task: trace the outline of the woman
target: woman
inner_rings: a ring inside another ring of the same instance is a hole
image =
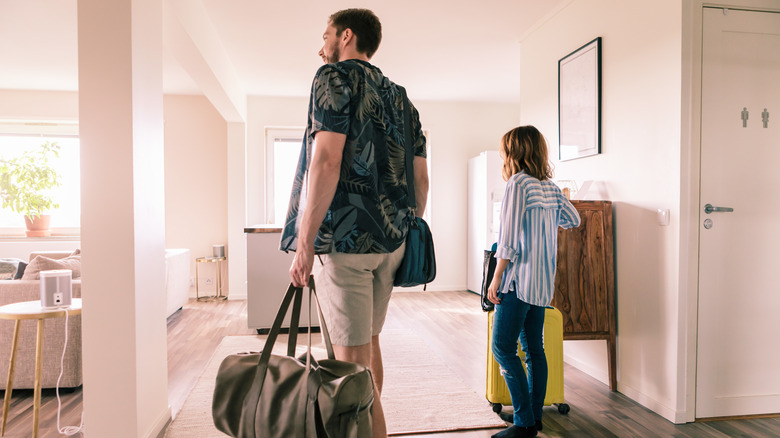
[[[581,220],[575,208],[551,180],[552,174],[546,141],[534,126],[522,126],[513,129],[502,137],[500,152],[503,162],[502,174],[507,183],[501,209],[499,237],[496,253],[497,262],[495,272],[488,290],[488,299],[496,305],[495,309],[492,338],[492,350],[510,393],[514,410],[513,425],[492,436],[500,438],[534,437],[542,427],[542,407],[546,393],[547,377],[547,364],[542,341],[545,309],[553,299],[557,248],[558,227],[569,228],[578,226]],[[527,376],[517,352],[518,339],[526,356]]]

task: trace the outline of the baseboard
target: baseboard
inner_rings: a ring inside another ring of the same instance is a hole
[[[442,292],[461,291],[465,289],[461,287],[443,286],[432,286],[428,285],[425,289],[421,286],[413,287],[395,287],[392,292]],[[247,293],[228,293],[228,299],[237,300],[247,300]],[[196,296],[191,296],[190,299],[194,300]]]
[[[459,291],[466,290],[462,287],[452,286],[434,286],[428,285],[425,289],[421,286],[413,287],[395,287],[392,292],[421,292],[425,291],[440,292],[444,292]],[[232,292],[228,294],[228,299],[244,300],[248,297],[246,293],[232,293]],[[191,296],[190,299],[195,299],[195,296]]]
[[[608,373],[605,373],[603,369],[592,366],[571,356],[564,353],[564,362],[565,362],[604,384],[609,386],[608,379]]]
[[[247,296],[246,292],[242,293],[234,293],[232,292],[227,294],[228,298],[228,299],[241,300],[246,300]],[[195,300],[197,296],[193,295],[192,295],[188,297],[191,300]]]
[[[676,424],[685,424],[690,422],[692,422],[688,420],[688,413],[685,411],[675,411],[675,414],[673,422]]]
[[[150,438],[163,438],[167,425],[171,422],[172,418],[172,410],[169,404],[165,411],[158,419],[154,424],[152,428],[149,433],[144,436]]]
[[[684,416],[685,418],[684,412],[679,412],[672,408],[671,408],[636,389],[627,385],[618,382],[618,391],[634,401],[668,420],[673,423],[678,424],[685,423]]]
[[[673,423],[678,424],[686,423],[686,417],[685,412],[677,411],[637,390],[618,381],[617,391],[625,395],[629,398]],[[608,376],[600,377],[604,375],[603,369],[591,366],[568,355],[564,355],[564,361],[568,364],[574,367],[608,386]]]
[[[392,292],[421,292],[425,291],[434,292],[442,292],[461,291],[466,290],[464,286],[441,286],[427,285],[424,290],[423,286],[409,287],[395,287]]]
[[[421,292],[425,291],[442,292],[460,291],[467,290],[463,287],[455,286],[436,286],[428,285],[425,289],[421,286],[413,287],[395,287],[392,292]],[[228,295],[228,299],[245,300],[247,297],[247,292],[241,293],[230,292]],[[193,294],[189,298],[193,300],[196,298]]]

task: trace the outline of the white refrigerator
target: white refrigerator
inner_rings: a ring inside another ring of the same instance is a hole
[[[471,292],[480,293],[482,277],[484,250],[489,249],[498,238],[499,228],[500,209],[506,183],[501,176],[502,161],[497,151],[485,151],[468,160],[468,201],[467,276],[467,287]]]

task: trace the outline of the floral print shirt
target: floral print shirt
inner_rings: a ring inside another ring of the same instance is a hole
[[[346,135],[338,184],[333,200],[315,239],[315,253],[389,253],[398,248],[404,240],[407,232],[409,214],[405,162],[405,129],[411,129],[415,156],[426,157],[426,140],[422,133],[418,112],[411,103],[411,127],[404,127],[402,88],[392,82],[376,67],[365,61],[352,59],[325,65],[318,70],[313,82],[309,105],[308,120],[281,240],[280,249],[284,251],[296,251],[298,231],[305,207],[307,179],[315,133],[319,131],[337,132]]]

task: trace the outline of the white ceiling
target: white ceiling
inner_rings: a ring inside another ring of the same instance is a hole
[[[224,52],[237,75],[239,86],[245,95],[307,96],[313,75],[322,62],[317,54],[322,44],[321,38],[330,13],[348,7],[369,7],[379,16],[383,26],[383,40],[377,53],[372,60],[392,80],[405,85],[414,99],[456,101],[518,101],[520,89],[520,38],[537,23],[557,11],[571,0],[430,0],[360,1],[336,0],[325,2],[312,0],[284,1],[252,0],[191,0],[202,2]],[[1,0],[0,5],[0,89],[77,90],[77,0]],[[177,60],[178,54],[165,50],[163,82],[165,92],[171,94],[203,94]]]

